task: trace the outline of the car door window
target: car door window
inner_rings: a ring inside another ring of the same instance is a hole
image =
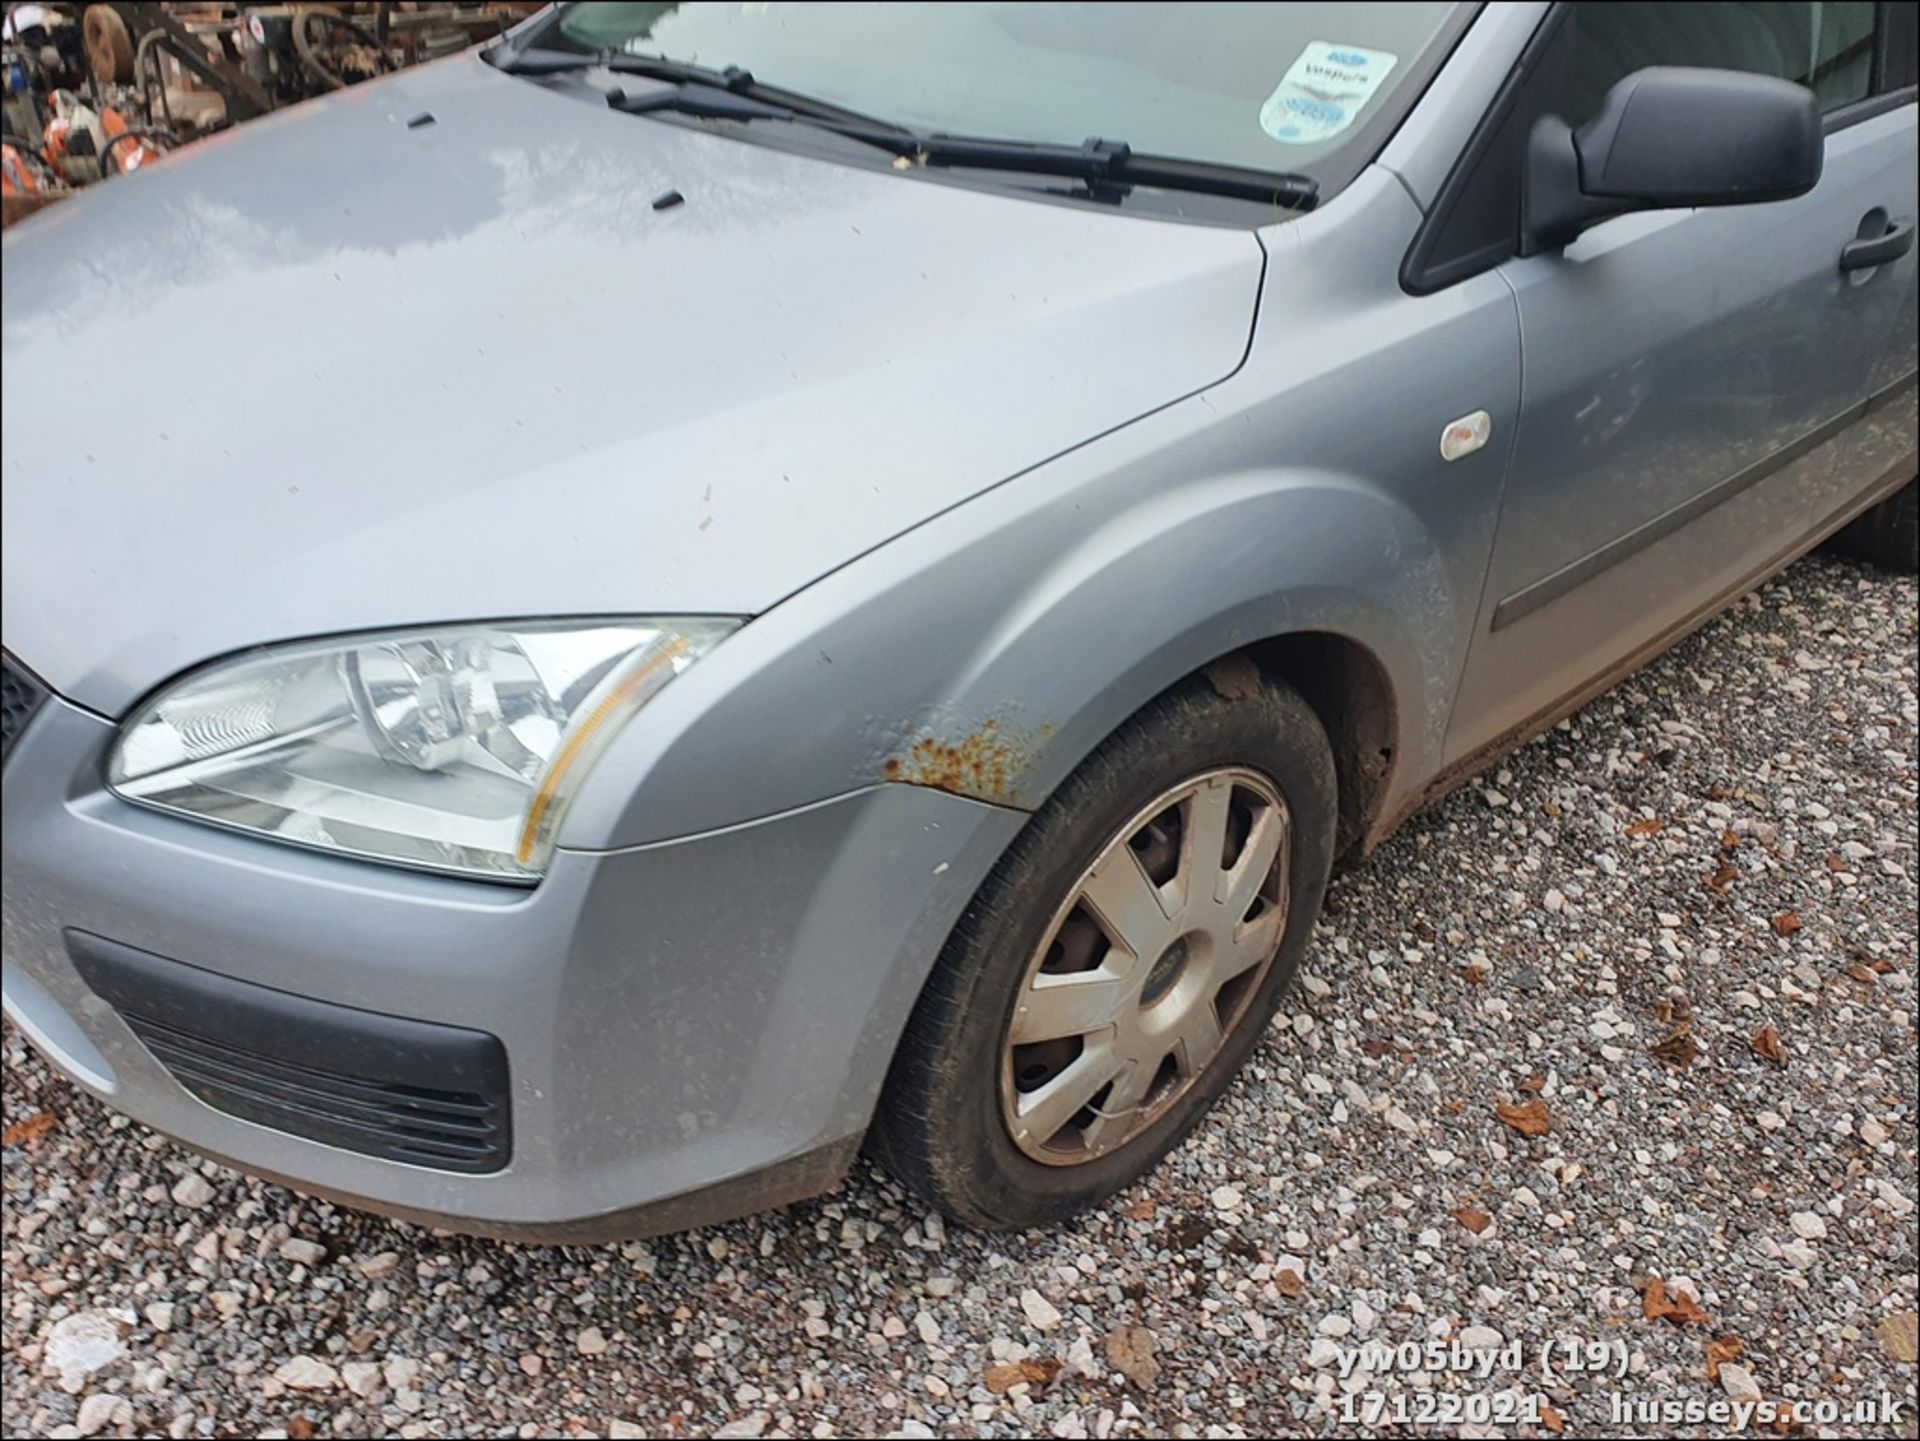
[[[1550,113],[1577,126],[1596,115],[1607,89],[1635,70],[1652,64],[1729,68],[1784,77],[1814,88],[1832,131],[1874,113],[1876,104],[1911,100],[1915,74],[1915,6],[1865,3],[1751,3],[1747,0],[1687,4],[1679,0],[1571,0],[1553,10],[1527,48],[1438,198],[1403,262],[1401,282],[1410,293],[1429,294],[1502,262],[1517,251],[1522,170],[1528,132],[1537,118]]]
[[[1751,0],[1722,0],[1718,3],[1674,3],[1668,0],[1579,0],[1571,6],[1577,37],[1572,121],[1577,125],[1597,114],[1607,90],[1626,75],[1649,66],[1689,66],[1737,70],[1787,79],[1812,88],[1825,112],[1865,99],[1872,92],[1875,3],[1755,3]]]

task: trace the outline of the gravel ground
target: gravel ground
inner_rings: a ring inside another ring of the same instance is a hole
[[[826,1200],[681,1237],[593,1250],[528,1249],[447,1237],[316,1203],[200,1162],[58,1081],[10,1032],[5,1039],[4,1426],[7,1434],[338,1435],[1265,1435],[1351,1432],[1344,1396],[1415,1405],[1423,1393],[1543,1398],[1550,1412],[1503,1434],[1606,1434],[1610,1390],[1647,1399],[1905,1400],[1898,1428],[1838,1424],[1833,1434],[1913,1434],[1916,1279],[1916,585],[1826,559],[1810,561],[1408,828],[1335,890],[1305,978],[1240,1084],[1197,1135],[1144,1184],[1080,1223],[1048,1234],[991,1238],[944,1227],[868,1166]],[[1363,1342],[1523,1343],[1524,1371],[1341,1376],[1340,1356]],[[1537,1347],[1556,1338],[1614,1343],[1630,1374],[1538,1370]],[[1709,1380],[1709,1343],[1731,1359]]]

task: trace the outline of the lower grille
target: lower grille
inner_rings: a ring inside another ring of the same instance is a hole
[[[493,1105],[476,1093],[400,1087],[295,1066],[162,1025],[131,1012],[125,1016],[130,1028],[184,1086],[210,1105],[249,1120],[363,1152],[420,1164],[464,1171],[494,1169],[500,1138]]]
[[[0,762],[9,754],[17,737],[25,728],[46,698],[47,690],[9,655],[0,654]]]
[[[68,932],[69,952],[87,985],[116,1008],[130,1029],[182,1086],[210,1106],[249,1121],[351,1151],[448,1171],[483,1173],[502,1168],[511,1154],[504,1050],[497,1038],[475,1031],[357,1010],[240,982],[80,932]]]

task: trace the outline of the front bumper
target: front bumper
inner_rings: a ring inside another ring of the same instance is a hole
[[[111,724],[51,697],[14,742],[0,790],[0,934],[7,1014],[73,1080],[111,1105],[199,1150],[289,1185],[456,1229],[557,1240],[585,1240],[700,1224],[830,1188],[858,1146],[907,1013],[953,921],[1025,815],[926,788],[886,784],[741,826],[617,852],[560,851],[541,885],[522,891],[306,852],[122,804],[101,783]],[[503,1164],[481,1175],[369,1154],[238,1115],[184,1085],[74,963],[93,937],[167,963],[317,1004],[334,1019],[371,1014],[499,1040],[511,1145]]]

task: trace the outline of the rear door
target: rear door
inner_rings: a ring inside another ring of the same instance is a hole
[[[1914,213],[1914,107],[1875,99],[1883,64],[1875,4],[1663,3],[1575,3],[1560,8],[1550,48],[1537,57],[1543,108],[1581,125],[1618,78],[1651,64],[1743,69],[1809,83],[1829,118],[1823,179],[1810,195],[1771,205],[1629,214],[1597,225],[1561,252],[1505,259],[1498,268],[1518,297],[1523,347],[1523,409],[1478,624],[1448,737],[1449,760],[1468,755],[1642,660],[1833,517],[1881,474],[1864,452],[1861,410],[1905,299],[1914,259],[1843,273],[1842,248]]]

